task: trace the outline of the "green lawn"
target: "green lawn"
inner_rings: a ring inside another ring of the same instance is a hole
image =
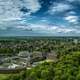
[[[0,74],[0,80],[6,80],[8,78],[9,74]]]

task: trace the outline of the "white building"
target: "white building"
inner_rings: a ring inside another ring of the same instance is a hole
[[[13,67],[13,69],[17,67],[19,67],[19,65],[13,63],[7,67],[10,69],[12,69]]]

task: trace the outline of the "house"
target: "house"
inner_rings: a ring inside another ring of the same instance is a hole
[[[78,43],[78,39],[74,39],[73,42],[73,43],[77,44]]]
[[[53,51],[49,53],[47,53],[46,59],[52,60],[55,61],[57,60],[57,53]]]
[[[28,57],[32,54],[30,52],[26,51],[20,51],[18,55],[20,57]]]
[[[36,51],[34,51],[32,55],[30,57],[30,63],[33,64],[31,63],[39,61],[43,60],[43,57],[42,52]]]
[[[35,50],[31,56],[31,58],[36,59],[34,58],[39,58],[43,57],[42,52],[36,51]]]
[[[7,67],[10,69],[13,69],[20,66],[21,65],[18,65],[13,63]]]

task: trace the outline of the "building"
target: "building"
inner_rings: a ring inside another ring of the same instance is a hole
[[[20,51],[18,55],[20,57],[28,57],[32,54],[30,52],[26,51]]]
[[[57,53],[53,51],[49,53],[47,53],[47,55],[46,59],[47,59],[55,61],[57,60]]]
[[[31,58],[36,59],[34,58],[39,58],[43,57],[42,52],[36,51],[35,50],[31,56]]]

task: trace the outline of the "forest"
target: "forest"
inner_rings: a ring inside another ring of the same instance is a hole
[[[38,62],[43,61],[43,62],[39,64],[34,67],[32,67],[29,69],[28,70],[26,66],[26,70],[24,70],[18,73],[0,74],[0,80],[80,80],[80,38],[78,37],[44,37],[46,38],[40,37],[32,37],[30,38],[7,38],[3,39],[5,38],[0,39],[0,54],[2,57],[2,54],[6,56],[12,55],[16,55],[17,54],[21,51],[26,51],[31,52],[34,56],[36,51],[47,54],[52,53],[54,56],[54,52],[55,52],[57,56],[56,55],[56,60],[54,59],[55,57],[52,57],[48,59],[49,61],[48,60],[47,62],[47,58],[42,60],[43,59],[39,60],[38,59],[37,57],[36,60]],[[54,60],[52,61],[49,60]]]

